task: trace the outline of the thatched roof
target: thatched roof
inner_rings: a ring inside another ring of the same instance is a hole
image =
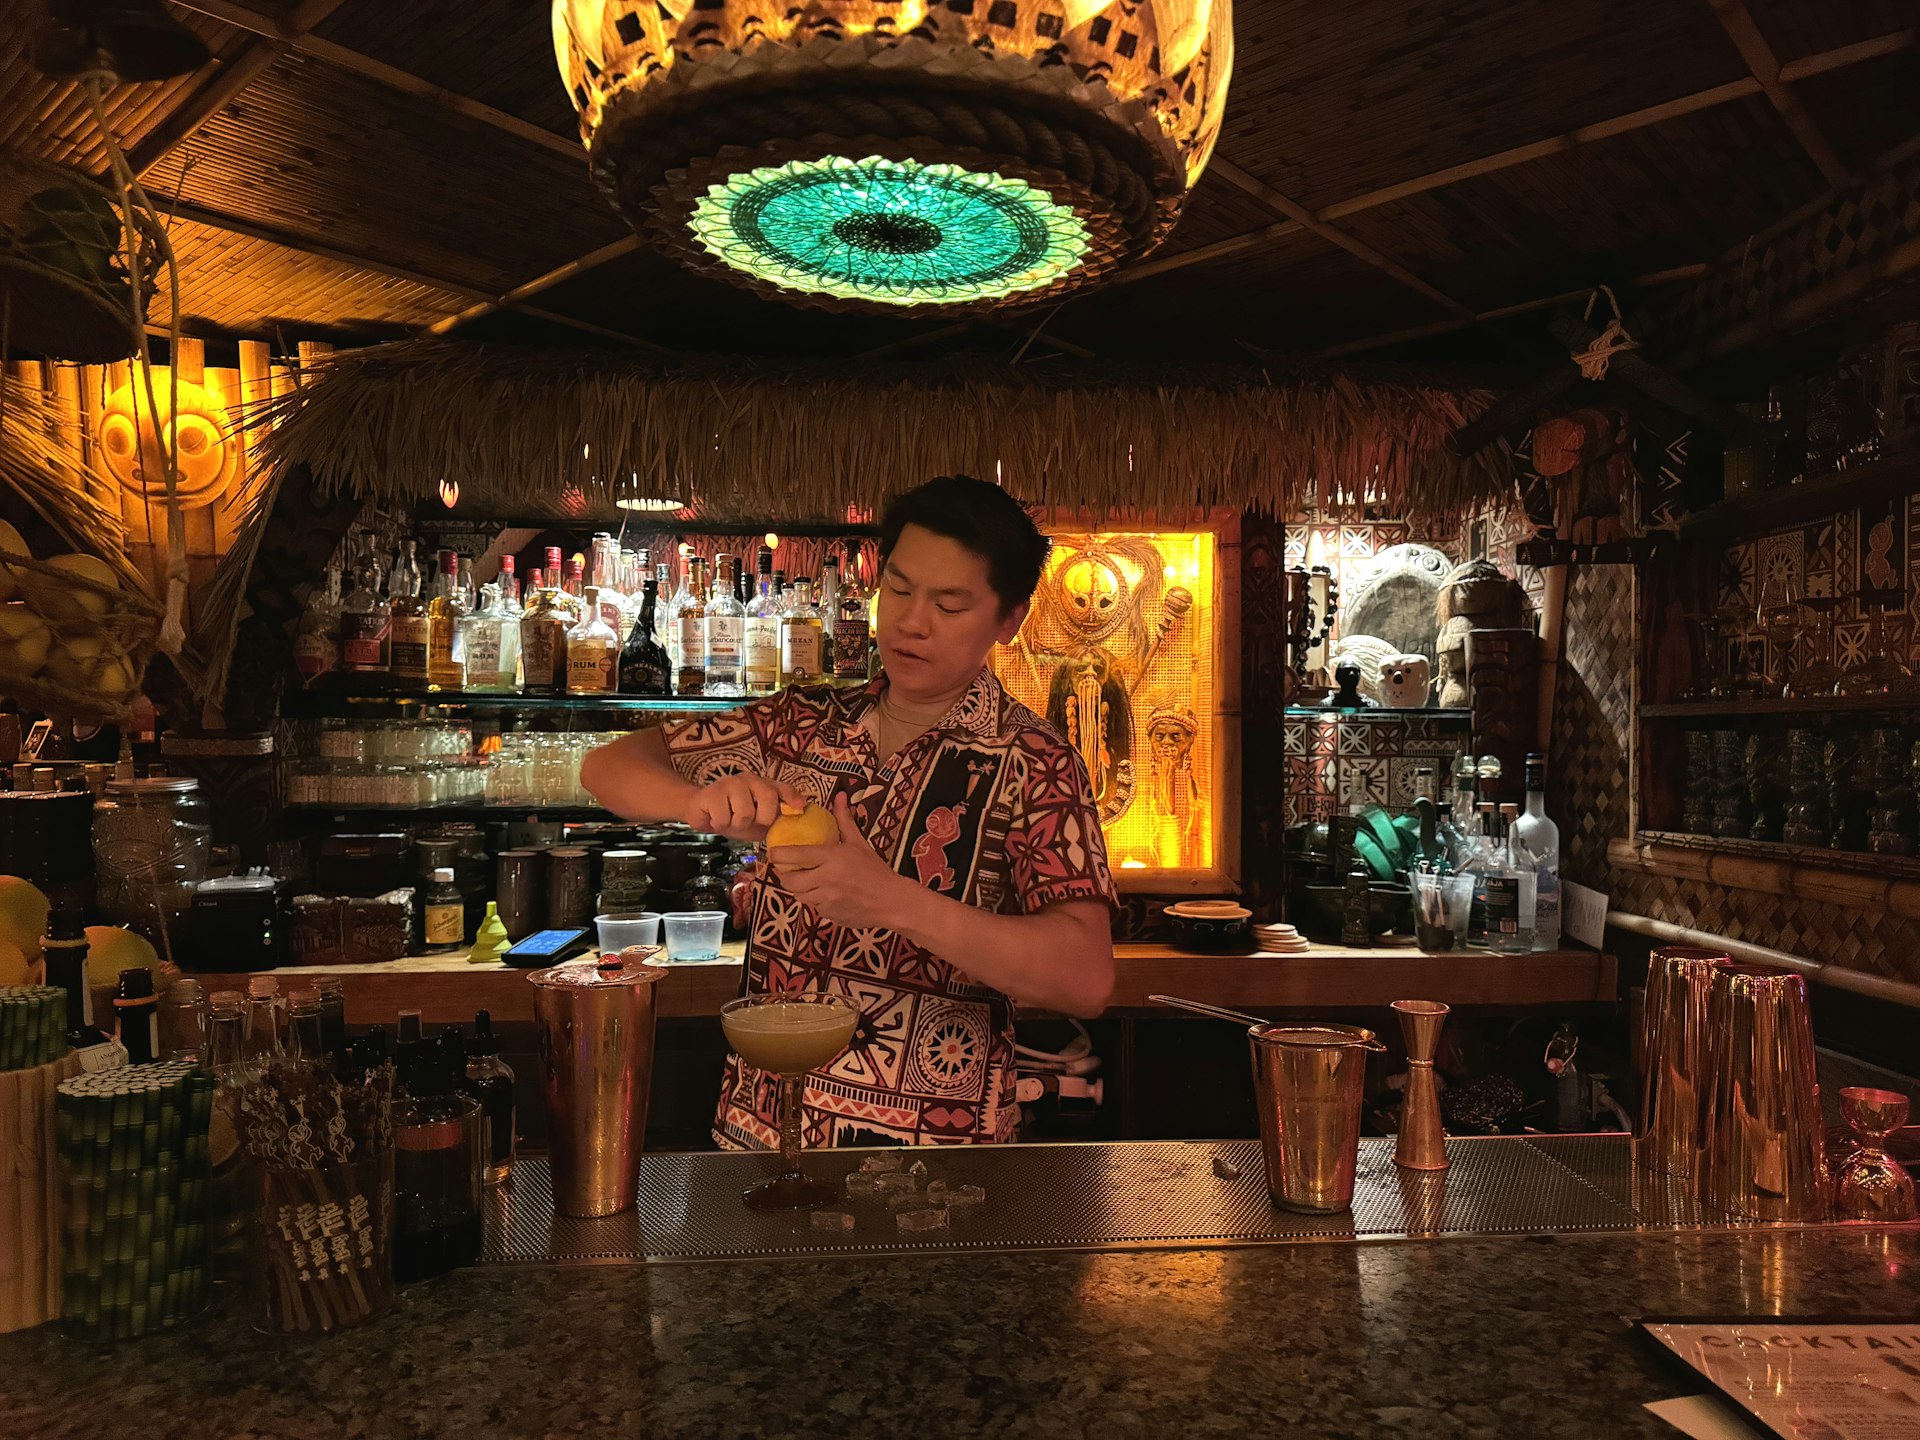
[[[1381,503],[1399,512],[1460,506],[1502,491],[1511,479],[1500,450],[1461,462],[1443,451],[1442,437],[1486,403],[1484,394],[1332,374],[1287,378],[1240,368],[1176,374],[1108,366],[1058,372],[981,363],[767,366],[665,364],[602,352],[527,351],[435,341],[372,347],[335,356],[313,382],[261,412],[275,424],[264,449],[283,474],[304,465],[313,482],[386,502],[414,503],[437,495],[443,479],[458,484],[461,510],[512,517],[613,515],[616,480],[688,501],[703,519],[842,520],[927,477],[956,471],[997,478],[1029,502],[1090,511],[1223,505],[1276,510]]]

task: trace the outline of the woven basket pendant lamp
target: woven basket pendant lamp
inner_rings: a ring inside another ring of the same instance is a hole
[[[952,313],[1056,299],[1147,253],[1166,236],[1207,161],[1219,131],[1232,61],[1231,0],[553,0],[557,63],[578,111],[595,178],[642,236],[692,269],[789,302],[879,313]]]

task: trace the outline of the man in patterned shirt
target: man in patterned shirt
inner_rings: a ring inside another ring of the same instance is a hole
[[[883,519],[877,637],[885,673],[862,688],[795,688],[731,711],[636,732],[587,756],[581,777],[606,807],[632,819],[680,819],[695,829],[757,842],[785,805],[817,800],[837,816],[839,844],[775,847],[754,893],[745,985],[749,992],[831,992],[852,999],[861,1015],[852,1045],[805,1089],[805,1141],[817,1145],[997,1142],[1017,1138],[1012,1011],[1016,1003],[1088,1018],[1103,1010],[1114,980],[1110,925],[1114,891],[1091,785],[1078,755],[1044,721],[1008,696],[984,663],[994,644],[1009,642],[1024,620],[1050,546],[1023,509],[999,487],[965,477],[943,477],[896,498]],[[729,1057],[714,1132],[724,1146],[777,1147],[777,1079]]]

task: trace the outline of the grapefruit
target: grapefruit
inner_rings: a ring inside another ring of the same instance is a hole
[[[144,937],[122,927],[91,925],[85,931],[89,947],[87,962],[87,982],[95,988],[115,986],[123,969],[145,968],[156,974],[156,993],[160,988],[157,978],[161,960],[156,950]]]
[[[25,985],[34,983],[32,978],[35,968],[21,950],[10,942],[0,939],[0,986],[11,985]]]
[[[768,827],[766,842],[768,847],[830,844],[839,841],[839,824],[833,813],[817,804],[809,802],[803,809],[797,810],[783,803],[780,816]]]
[[[42,574],[24,574],[18,577],[41,613],[57,622],[104,618],[110,607],[110,600],[92,589],[63,583],[62,577]],[[50,568],[112,590],[118,588],[118,577],[106,563],[91,555],[74,553],[53,557],[44,562]]]
[[[19,950],[30,964],[40,958],[42,938],[46,932],[50,903],[47,896],[29,881],[13,876],[0,876],[0,940]]]
[[[8,523],[0,520],[0,550],[24,557],[31,557],[31,552],[19,531]],[[0,602],[11,601],[19,589],[17,575],[11,568],[0,563]]]

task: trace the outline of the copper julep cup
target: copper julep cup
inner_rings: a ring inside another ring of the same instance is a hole
[[[1727,961],[1713,972],[1708,1003],[1709,1046],[1702,1168],[1698,1175],[1702,1202],[1729,1213],[1765,1221],[1810,1221],[1826,1219],[1829,1207],[1824,1133],[1806,984],[1797,972]]]
[[[1354,1189],[1367,1054],[1386,1049],[1370,1030],[1358,1027],[1276,1022],[1249,1028],[1261,1133],[1263,1165],[1270,1199],[1281,1208],[1312,1213],[1335,1213],[1350,1209]]]
[[[1651,952],[1641,1028],[1641,1064],[1640,1105],[1631,1149],[1636,1164],[1679,1177],[1693,1177],[1701,1162],[1710,1041],[1708,1003],[1715,973],[1732,962],[1724,952],[1685,946],[1660,946]]]
[[[1440,1033],[1451,1007],[1441,1002],[1414,1000],[1393,1001],[1391,1007],[1398,1016],[1409,1065],[1395,1150],[1395,1164],[1401,1168],[1418,1171],[1444,1171],[1449,1167],[1434,1064]]]
[[[646,962],[658,949],[636,947],[616,955],[572,962],[530,974],[540,1046],[542,1088],[548,1122],[552,1187],[556,1213],[576,1217],[603,1217],[635,1207],[650,1091],[655,1031],[657,982],[669,972]]]

